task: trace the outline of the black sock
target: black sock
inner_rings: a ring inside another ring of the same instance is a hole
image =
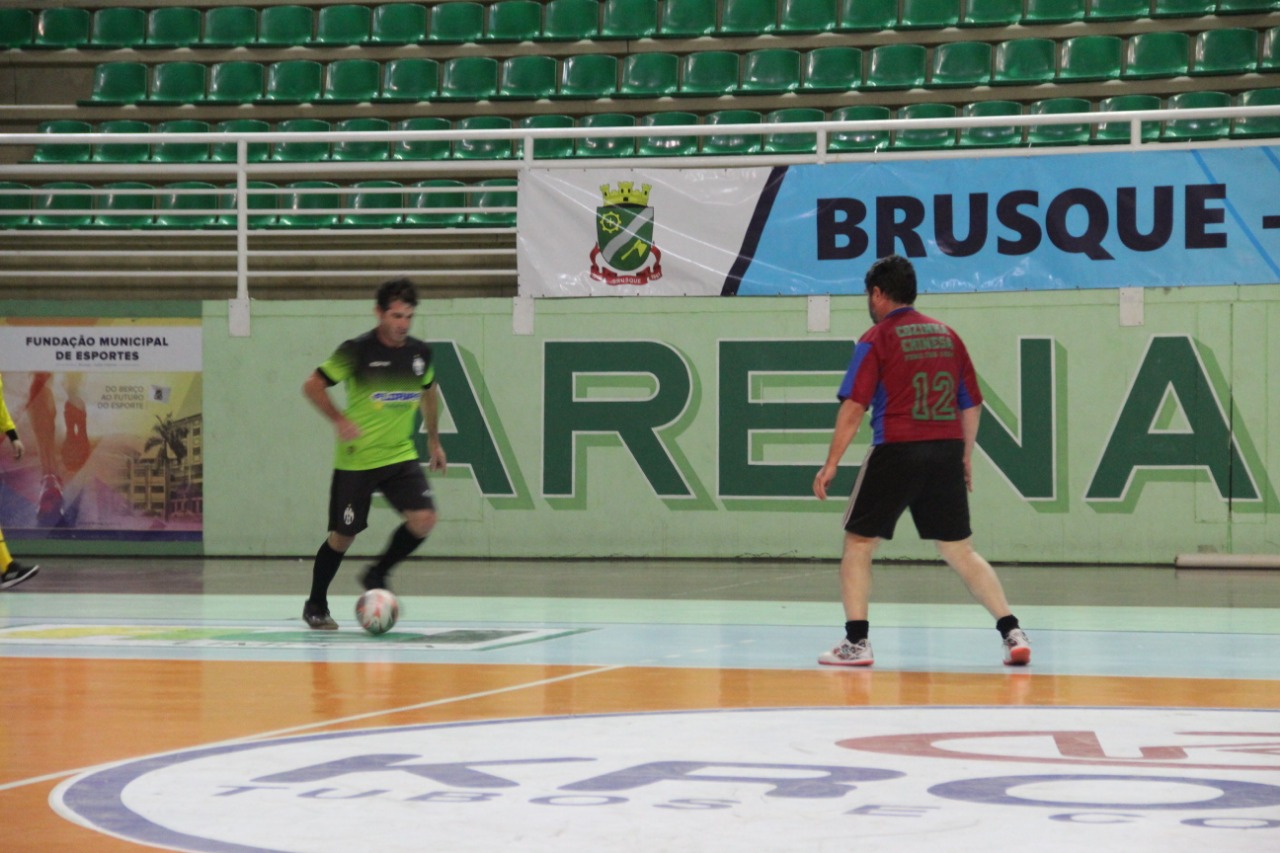
[[[869,637],[869,620],[854,620],[845,622],[846,639],[851,643],[856,643]]]
[[[326,539],[317,552],[313,567],[313,576],[310,600],[313,604],[320,605],[327,608],[327,591],[339,569],[345,553],[334,550]]]
[[[385,551],[381,557],[371,568],[369,574],[377,578],[385,578],[394,566],[408,556],[424,542],[426,537],[419,538],[409,531],[406,524],[402,524],[393,533]]]
[[[996,628],[1000,633],[1002,637],[1007,637],[1011,630],[1019,628],[1019,623],[1017,618],[1012,615],[1008,615],[999,619],[996,624]]]

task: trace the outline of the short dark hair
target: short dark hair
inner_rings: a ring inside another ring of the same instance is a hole
[[[377,305],[384,311],[390,308],[394,302],[399,301],[411,306],[416,306],[418,302],[418,297],[415,284],[406,278],[398,278],[384,282],[379,288],[376,295]]]
[[[898,304],[909,305],[913,304],[917,295],[917,282],[914,267],[908,259],[895,254],[880,258],[872,264],[865,276],[865,286],[868,293],[877,287],[889,298]]]

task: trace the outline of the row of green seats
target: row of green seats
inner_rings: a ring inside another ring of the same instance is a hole
[[[1270,12],[1280,8],[1276,0],[663,0],[507,0],[484,4],[475,2],[393,3],[378,5],[340,4],[313,9],[305,5],[217,6],[203,12],[196,7],[168,6],[149,10],[114,6],[93,11],[72,7],[0,9],[0,48],[42,49],[201,48],[379,45],[664,37],[743,36],[979,26],[1027,25],[1163,17]]]
[[[406,185],[387,180],[362,181],[346,187],[324,180],[297,181],[281,186],[265,181],[250,181],[246,198],[249,228],[514,227],[515,179],[495,178],[468,185],[453,179],[429,179]],[[0,182],[0,229],[37,228],[77,229],[88,228],[121,229],[152,228],[204,229],[236,227],[236,185],[220,187],[204,181],[181,181],[158,186],[138,181],[110,182],[95,189],[88,183],[69,181],[50,182],[36,187],[9,181]]]
[[[781,48],[763,48],[740,55],[731,51],[705,50],[680,56],[671,53],[583,54],[561,58],[523,54],[502,60],[483,56],[456,57],[442,62],[428,58],[395,59],[382,63],[367,59],[340,59],[326,64],[300,59],[264,64],[239,59],[210,65],[185,61],[148,65],[134,62],[105,62],[95,67],[92,92],[80,105],[386,103],[455,100],[646,97],[736,95],[998,85],[1019,85],[1280,71],[1280,26],[1261,32],[1237,27],[1205,31],[1193,38],[1181,32],[1155,32],[1130,36],[1088,35],[1065,39],[1060,45],[1050,39],[1028,37],[999,42],[965,41],[943,43],[931,49],[910,42],[865,49],[846,46],[821,47],[805,52]]]
[[[653,132],[634,137],[542,137],[534,140],[534,158],[687,156],[695,154],[804,153],[816,150],[816,133],[784,131],[774,126],[802,122],[1041,115],[1094,112],[1093,103],[1078,97],[1043,98],[1025,106],[1010,100],[986,100],[963,105],[918,103],[895,110],[879,105],[847,106],[828,113],[816,108],[786,108],[764,113],[746,109],[717,110],[700,119],[692,112],[666,111],[638,116],[624,113],[598,113],[576,119],[564,114],[540,114],[515,121],[505,116],[471,116],[453,122],[437,116],[401,120],[393,128],[408,131],[548,129],[651,128]],[[907,129],[892,135],[887,130],[830,132],[829,150],[838,152],[872,150],[880,148],[1032,146],[1130,142],[1130,120],[1120,117],[1103,122],[994,127]],[[523,155],[520,141],[495,136],[448,140],[428,137],[410,140],[247,142],[249,162],[289,162],[478,159],[509,159]],[[36,147],[36,163],[94,162],[234,162],[237,153],[234,142],[157,142],[151,143],[50,144]],[[1173,141],[1280,137],[1280,115],[1225,119],[1185,118],[1142,122],[1142,139]],[[1224,108],[1234,105],[1228,93],[1210,91],[1178,93],[1164,102],[1153,94],[1127,94],[1101,99],[1095,111],[1108,114],[1139,110]],[[393,129],[388,120],[360,117],[332,124],[315,118],[281,121],[275,131],[322,134],[329,131],[384,132]],[[761,124],[761,134],[717,133],[702,137],[674,134],[667,129],[695,125]],[[1280,88],[1248,90],[1237,96],[1234,106],[1280,106]],[[266,122],[240,118],[215,125],[215,132],[250,134],[272,130]],[[146,123],[125,120],[99,123],[98,133],[147,133]],[[211,128],[201,121],[181,120],[159,124],[155,132],[199,133]],[[62,120],[41,125],[42,133],[90,133],[90,125]]]

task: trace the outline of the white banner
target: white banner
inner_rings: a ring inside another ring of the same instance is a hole
[[[156,372],[198,372],[202,370],[202,327],[197,323],[189,325],[146,325],[142,322],[125,325],[101,325],[92,320],[84,323],[73,321],[65,325],[36,326],[0,323],[0,353],[5,371]]]
[[[771,172],[769,168],[718,170],[637,170],[620,168],[589,170],[530,170],[523,176],[518,201],[518,257],[519,291],[522,296],[557,297],[608,295],[720,295],[743,254],[743,241]]]

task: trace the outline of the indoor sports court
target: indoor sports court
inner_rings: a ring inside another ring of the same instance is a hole
[[[998,635],[949,570],[939,565],[888,562],[877,567],[872,616],[878,660],[872,669],[819,667],[814,660],[840,633],[834,562],[413,560],[396,577],[404,613],[391,633],[364,634],[349,613],[358,591],[350,569],[338,577],[332,597],[339,632],[308,631],[298,615],[309,566],[300,560],[163,560],[50,558],[36,579],[0,597],[0,666],[4,720],[0,774],[3,849],[53,851],[605,850],[983,850],[998,842],[1038,850],[1078,850],[1103,842],[1121,850],[1274,850],[1280,842],[1280,654],[1280,590],[1273,572],[1137,566],[998,566],[1010,598],[1032,639],[1034,658],[1025,670],[1002,667]]]

